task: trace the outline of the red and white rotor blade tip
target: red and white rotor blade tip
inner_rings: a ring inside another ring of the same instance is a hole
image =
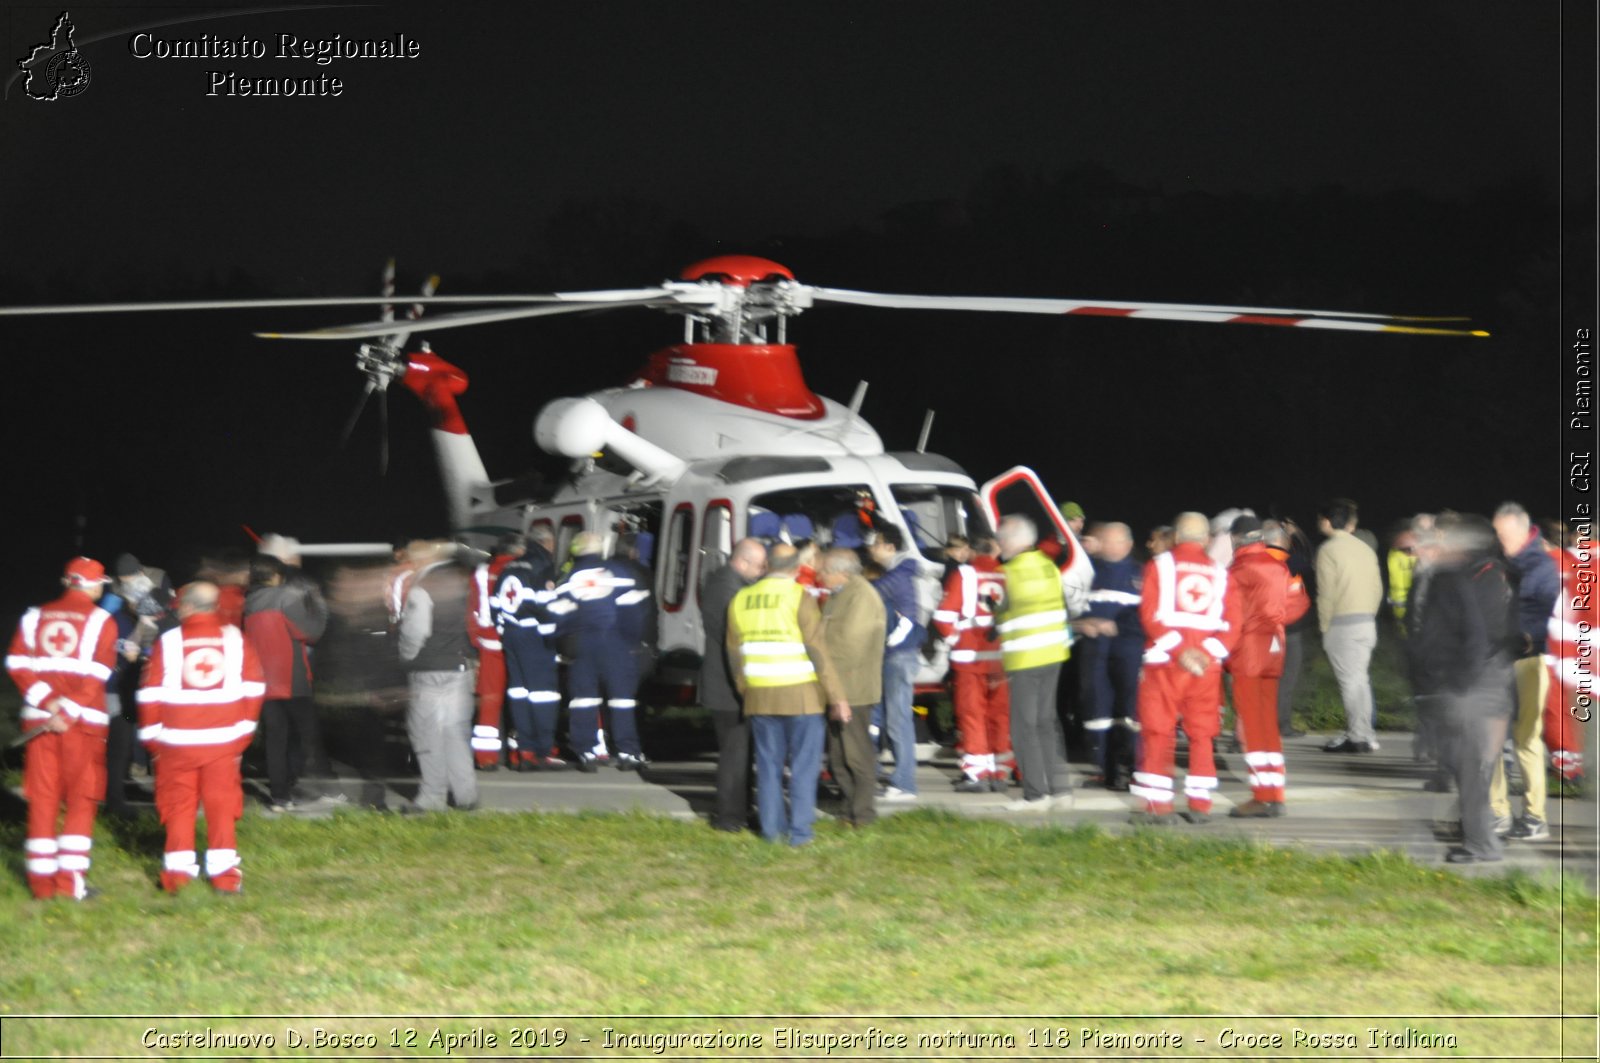
[[[1427,327],[1394,323],[1461,321],[1465,318],[1436,318],[1354,312],[1169,303],[970,296],[902,295],[817,287],[810,289],[814,301],[884,308],[980,311],[1130,318],[1224,324],[1242,324],[1421,334],[1485,336],[1489,333],[1479,330]]]

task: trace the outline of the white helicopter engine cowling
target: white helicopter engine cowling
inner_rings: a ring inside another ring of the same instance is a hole
[[[683,460],[619,424],[599,402],[589,398],[562,398],[550,402],[542,409],[535,422],[534,435],[539,446],[547,452],[572,458],[588,457],[605,448],[638,470],[648,482],[675,480],[687,467]]]

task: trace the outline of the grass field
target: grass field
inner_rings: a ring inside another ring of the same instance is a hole
[[[198,886],[173,899],[156,891],[161,831],[151,818],[99,835],[94,878],[106,895],[86,905],[31,903],[15,866],[0,886],[0,930],[8,959],[0,979],[0,1013],[275,1015],[875,1014],[1076,1016],[1161,1014],[1366,1015],[1593,1014],[1597,957],[1595,899],[1570,882],[1564,890],[1520,878],[1467,880],[1391,857],[1317,858],[1242,844],[1141,832],[1132,837],[972,821],[920,811],[853,833],[823,823],[815,844],[800,851],[645,815],[444,815],[413,819],[353,813],[322,821],[244,819],[247,896],[227,900]],[[7,1023],[5,1054],[136,1054],[133,1038],[150,1023]],[[1554,1054],[1561,1022],[1535,1019],[1488,1021],[1433,1018],[1388,1022],[1457,1036],[1475,1054]],[[0,845],[15,865],[21,828],[0,827]],[[1230,1025],[1288,1032],[1295,1020],[1257,1019]],[[353,1020],[326,1027],[386,1032],[395,1022]],[[1224,1020],[1178,1020],[1164,1025],[1203,1032]],[[1592,1054],[1593,1022],[1567,1032]],[[1321,1026],[1364,1031],[1371,1022],[1320,1020]],[[1025,1030],[1021,1021],[989,1020],[987,1028]],[[1144,1030],[1149,1020],[1099,1025]]]

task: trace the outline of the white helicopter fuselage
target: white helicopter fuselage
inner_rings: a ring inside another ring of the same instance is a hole
[[[653,590],[659,614],[658,645],[669,672],[675,660],[688,666],[703,653],[705,635],[698,594],[707,576],[726,563],[734,542],[745,536],[859,546],[869,519],[897,524],[916,545],[922,577],[933,584],[923,595],[936,597],[941,566],[920,555],[955,534],[972,535],[989,527],[972,478],[953,461],[938,455],[914,452],[886,453],[876,431],[847,407],[824,398],[822,416],[805,421],[669,388],[634,386],[609,389],[557,404],[541,415],[539,436],[548,448],[558,433],[547,421],[582,404],[596,403],[616,428],[639,438],[671,460],[659,468],[622,469],[606,456],[576,458],[570,477],[548,499],[513,501],[473,509],[466,526],[484,536],[494,528],[527,532],[542,525],[554,534],[561,557],[578,531],[650,530],[655,536]],[[930,676],[943,674],[943,661],[929,662]]]

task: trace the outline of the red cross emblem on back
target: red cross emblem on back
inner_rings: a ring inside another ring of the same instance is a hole
[[[1180,577],[1176,588],[1178,605],[1185,612],[1198,614],[1206,612],[1212,604],[1215,594],[1215,589],[1211,580],[1205,576],[1193,574]]]
[[[191,651],[184,658],[183,670],[185,685],[191,688],[207,688],[219,685],[224,677],[225,664],[223,654],[219,650],[209,647],[202,647]]]
[[[79,640],[79,633],[74,625],[67,621],[57,620],[46,623],[41,630],[39,640],[47,655],[54,657],[65,657],[70,655],[76,650]]]

